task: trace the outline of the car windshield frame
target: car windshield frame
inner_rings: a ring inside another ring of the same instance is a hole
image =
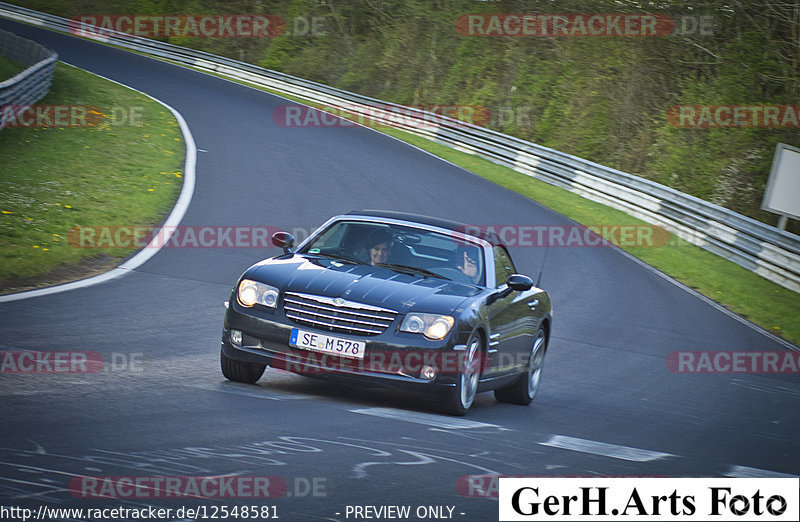
[[[491,244],[483,238],[476,237],[462,232],[420,222],[372,216],[362,216],[349,214],[332,217],[299,244],[294,251],[295,254],[313,256],[317,255],[323,257],[327,255],[323,252],[313,252],[314,245],[320,237],[328,233],[332,227],[348,223],[370,225],[383,226],[388,230],[393,230],[397,231],[403,229],[410,235],[416,230],[421,234],[434,234],[446,237],[450,240],[462,244],[463,246],[477,248],[482,258],[478,263],[481,270],[480,277],[477,282],[467,282],[461,278],[455,282],[483,287],[491,285],[495,268]],[[354,257],[350,260],[355,263],[371,266],[367,260]],[[436,274],[443,280],[450,280],[455,279],[447,274]],[[385,268],[392,269],[390,261]],[[346,263],[348,259],[336,259]],[[426,278],[430,275],[419,274]],[[424,270],[429,267],[419,266]],[[398,262],[403,265],[408,263]],[[335,259],[335,255],[330,258]]]

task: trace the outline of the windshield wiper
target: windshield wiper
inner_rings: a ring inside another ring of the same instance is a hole
[[[364,264],[359,261],[348,257],[333,253],[326,253],[320,252],[311,254],[309,254],[338,260],[346,262],[352,264]]]
[[[385,263],[379,263],[375,266],[383,267],[402,272],[413,274],[419,274],[428,277],[441,278],[439,279],[452,280],[445,276],[444,276],[423,268],[408,265]]]

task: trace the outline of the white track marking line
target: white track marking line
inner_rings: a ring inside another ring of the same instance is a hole
[[[671,454],[630,447],[559,435],[554,435],[548,441],[538,443],[541,445],[591,454],[636,462],[647,462],[675,456]]]
[[[283,400],[291,400],[304,399],[308,398],[307,396],[292,394],[281,394],[262,391],[258,388],[252,388],[252,391],[244,389],[226,389],[220,386],[236,386],[234,385],[220,385],[210,384],[206,385],[198,384],[186,384],[181,386],[195,389],[199,389],[207,391],[224,393],[263,399],[282,401]]]
[[[730,467],[729,471],[724,474],[724,476],[734,478],[798,478],[797,474],[794,475],[790,474],[755,468],[735,465]]]
[[[360,409],[351,409],[350,412],[392,419],[425,425],[432,427],[448,429],[500,428],[496,425],[463,419],[443,417],[439,415],[413,412],[406,411],[387,408],[364,408]]]

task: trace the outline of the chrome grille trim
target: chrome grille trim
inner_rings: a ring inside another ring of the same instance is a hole
[[[363,313],[352,311],[350,309],[344,310],[335,306],[327,306],[315,304],[315,308],[337,312],[346,313],[350,315],[363,317],[367,318],[371,318],[376,317],[372,314]],[[288,293],[285,299],[286,302],[290,302],[294,305],[299,305],[308,304],[295,299],[292,299]],[[390,313],[387,310],[386,313]]]
[[[346,300],[287,291],[284,297],[284,311],[287,318],[300,325],[310,326],[328,331],[365,336],[371,336],[380,334],[392,323],[397,315],[396,311]]]
[[[303,320],[317,321],[321,324],[326,324],[326,319],[330,319],[330,314],[323,314],[305,310],[299,313],[306,315],[314,317],[313,318],[303,317],[292,312],[286,312],[287,317],[295,318]],[[333,322],[340,321],[352,323],[354,327],[357,325],[363,325],[367,327],[372,327],[375,323],[374,321],[366,321],[345,317],[335,317]],[[314,318],[320,318],[321,319],[312,319]]]
[[[287,317],[300,324],[314,326],[324,329],[337,332],[372,335],[379,335],[386,328],[378,329],[366,329],[352,326],[340,325],[334,325],[324,322],[287,314]]]

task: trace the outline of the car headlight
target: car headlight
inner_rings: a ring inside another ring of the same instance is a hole
[[[239,303],[243,306],[248,307],[258,304],[271,308],[275,308],[278,298],[278,289],[270,285],[247,279],[243,279],[239,285],[237,295]]]
[[[410,313],[404,319],[400,327],[401,331],[413,333],[422,333],[428,338],[434,340],[441,340],[448,334],[454,323],[454,318],[450,316],[434,314]]]

